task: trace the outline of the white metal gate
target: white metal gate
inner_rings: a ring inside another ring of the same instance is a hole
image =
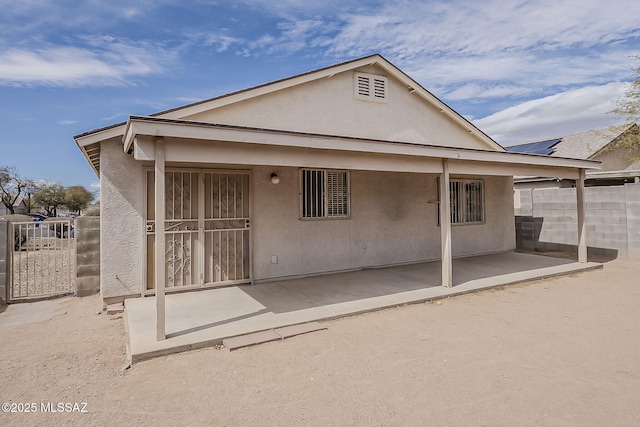
[[[13,239],[13,247],[9,248],[11,253],[10,271],[9,273],[10,301],[26,300],[75,293],[75,248],[73,236],[74,219],[61,220],[37,222],[12,222],[9,230]]]
[[[249,174],[245,172],[223,172],[184,170],[166,170],[165,175],[165,197],[166,201],[165,220],[165,269],[167,290],[242,283],[251,281],[249,210]],[[154,268],[156,225],[154,207],[154,172],[148,171],[147,179],[147,290],[155,287]]]

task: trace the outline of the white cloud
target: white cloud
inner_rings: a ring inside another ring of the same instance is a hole
[[[128,76],[149,74],[153,71],[152,64],[146,63],[135,57],[113,51],[100,54],[87,49],[72,47],[53,47],[53,48],[33,50],[11,49],[0,54],[0,84],[9,85],[27,85],[76,86],[104,86],[125,84]]]
[[[74,124],[79,122],[75,120],[62,120],[57,122],[57,123],[61,125],[69,125]]]
[[[106,121],[112,121],[124,115],[121,113],[116,113],[110,116],[101,118],[101,120]]]
[[[81,41],[88,47],[43,46],[31,49],[12,48],[0,53],[0,85],[28,86],[41,85],[74,87],[83,86],[108,86],[129,84],[132,77],[148,75],[162,71],[161,60],[171,58],[171,53],[144,43],[127,43],[108,37],[86,38]]]
[[[640,34],[637,18],[640,6],[637,0],[618,0],[611,2],[596,0],[556,0],[520,1],[489,0],[480,2],[470,0],[378,2],[361,7],[348,2],[344,4],[288,0],[279,5],[287,5],[289,13],[284,12],[284,8],[274,6],[282,21],[277,29],[250,40],[239,40],[238,50],[247,55],[260,55],[278,52],[305,52],[320,46],[324,51],[324,55],[334,60],[345,60],[376,52],[383,54],[440,97],[452,100],[511,97],[520,99],[546,95],[585,85],[596,85],[628,78],[629,56],[638,53],[636,41]],[[262,0],[244,0],[251,6],[264,8],[273,3]]]
[[[614,107],[613,102],[622,97],[628,84],[618,82],[614,82],[605,85],[585,87],[529,101],[510,107],[486,117],[474,121],[474,124],[502,145],[510,145],[521,142],[555,137],[591,129],[598,129],[610,126],[620,122],[613,116],[606,113]]]

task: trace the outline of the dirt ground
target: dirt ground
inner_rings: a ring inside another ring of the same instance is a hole
[[[99,314],[99,297],[72,298],[66,313],[44,322],[0,327],[0,402],[36,403],[37,413],[0,413],[1,426],[96,425],[196,425],[425,425],[552,426],[557,425],[640,426],[640,262],[616,261],[607,263],[603,270],[451,298],[437,303],[413,305],[327,322],[328,330],[231,352],[213,348],[168,356],[139,363],[125,370],[125,333],[122,317]],[[41,413],[41,404],[85,403],[86,413]]]

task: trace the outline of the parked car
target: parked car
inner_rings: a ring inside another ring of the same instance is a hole
[[[69,222],[64,222],[50,223],[48,226],[49,230],[55,233],[57,238],[68,238],[70,230],[71,227],[71,238],[75,234],[73,233],[74,227],[74,222],[73,220]],[[48,218],[44,221],[47,222],[55,220],[57,218]]]
[[[26,215],[30,216],[33,220],[34,221],[40,222],[46,220],[48,217],[42,214],[38,213],[27,213]]]

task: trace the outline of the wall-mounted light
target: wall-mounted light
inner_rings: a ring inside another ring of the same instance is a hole
[[[280,182],[280,178],[279,177],[276,173],[272,173],[270,177],[271,182],[275,185],[279,183]]]

